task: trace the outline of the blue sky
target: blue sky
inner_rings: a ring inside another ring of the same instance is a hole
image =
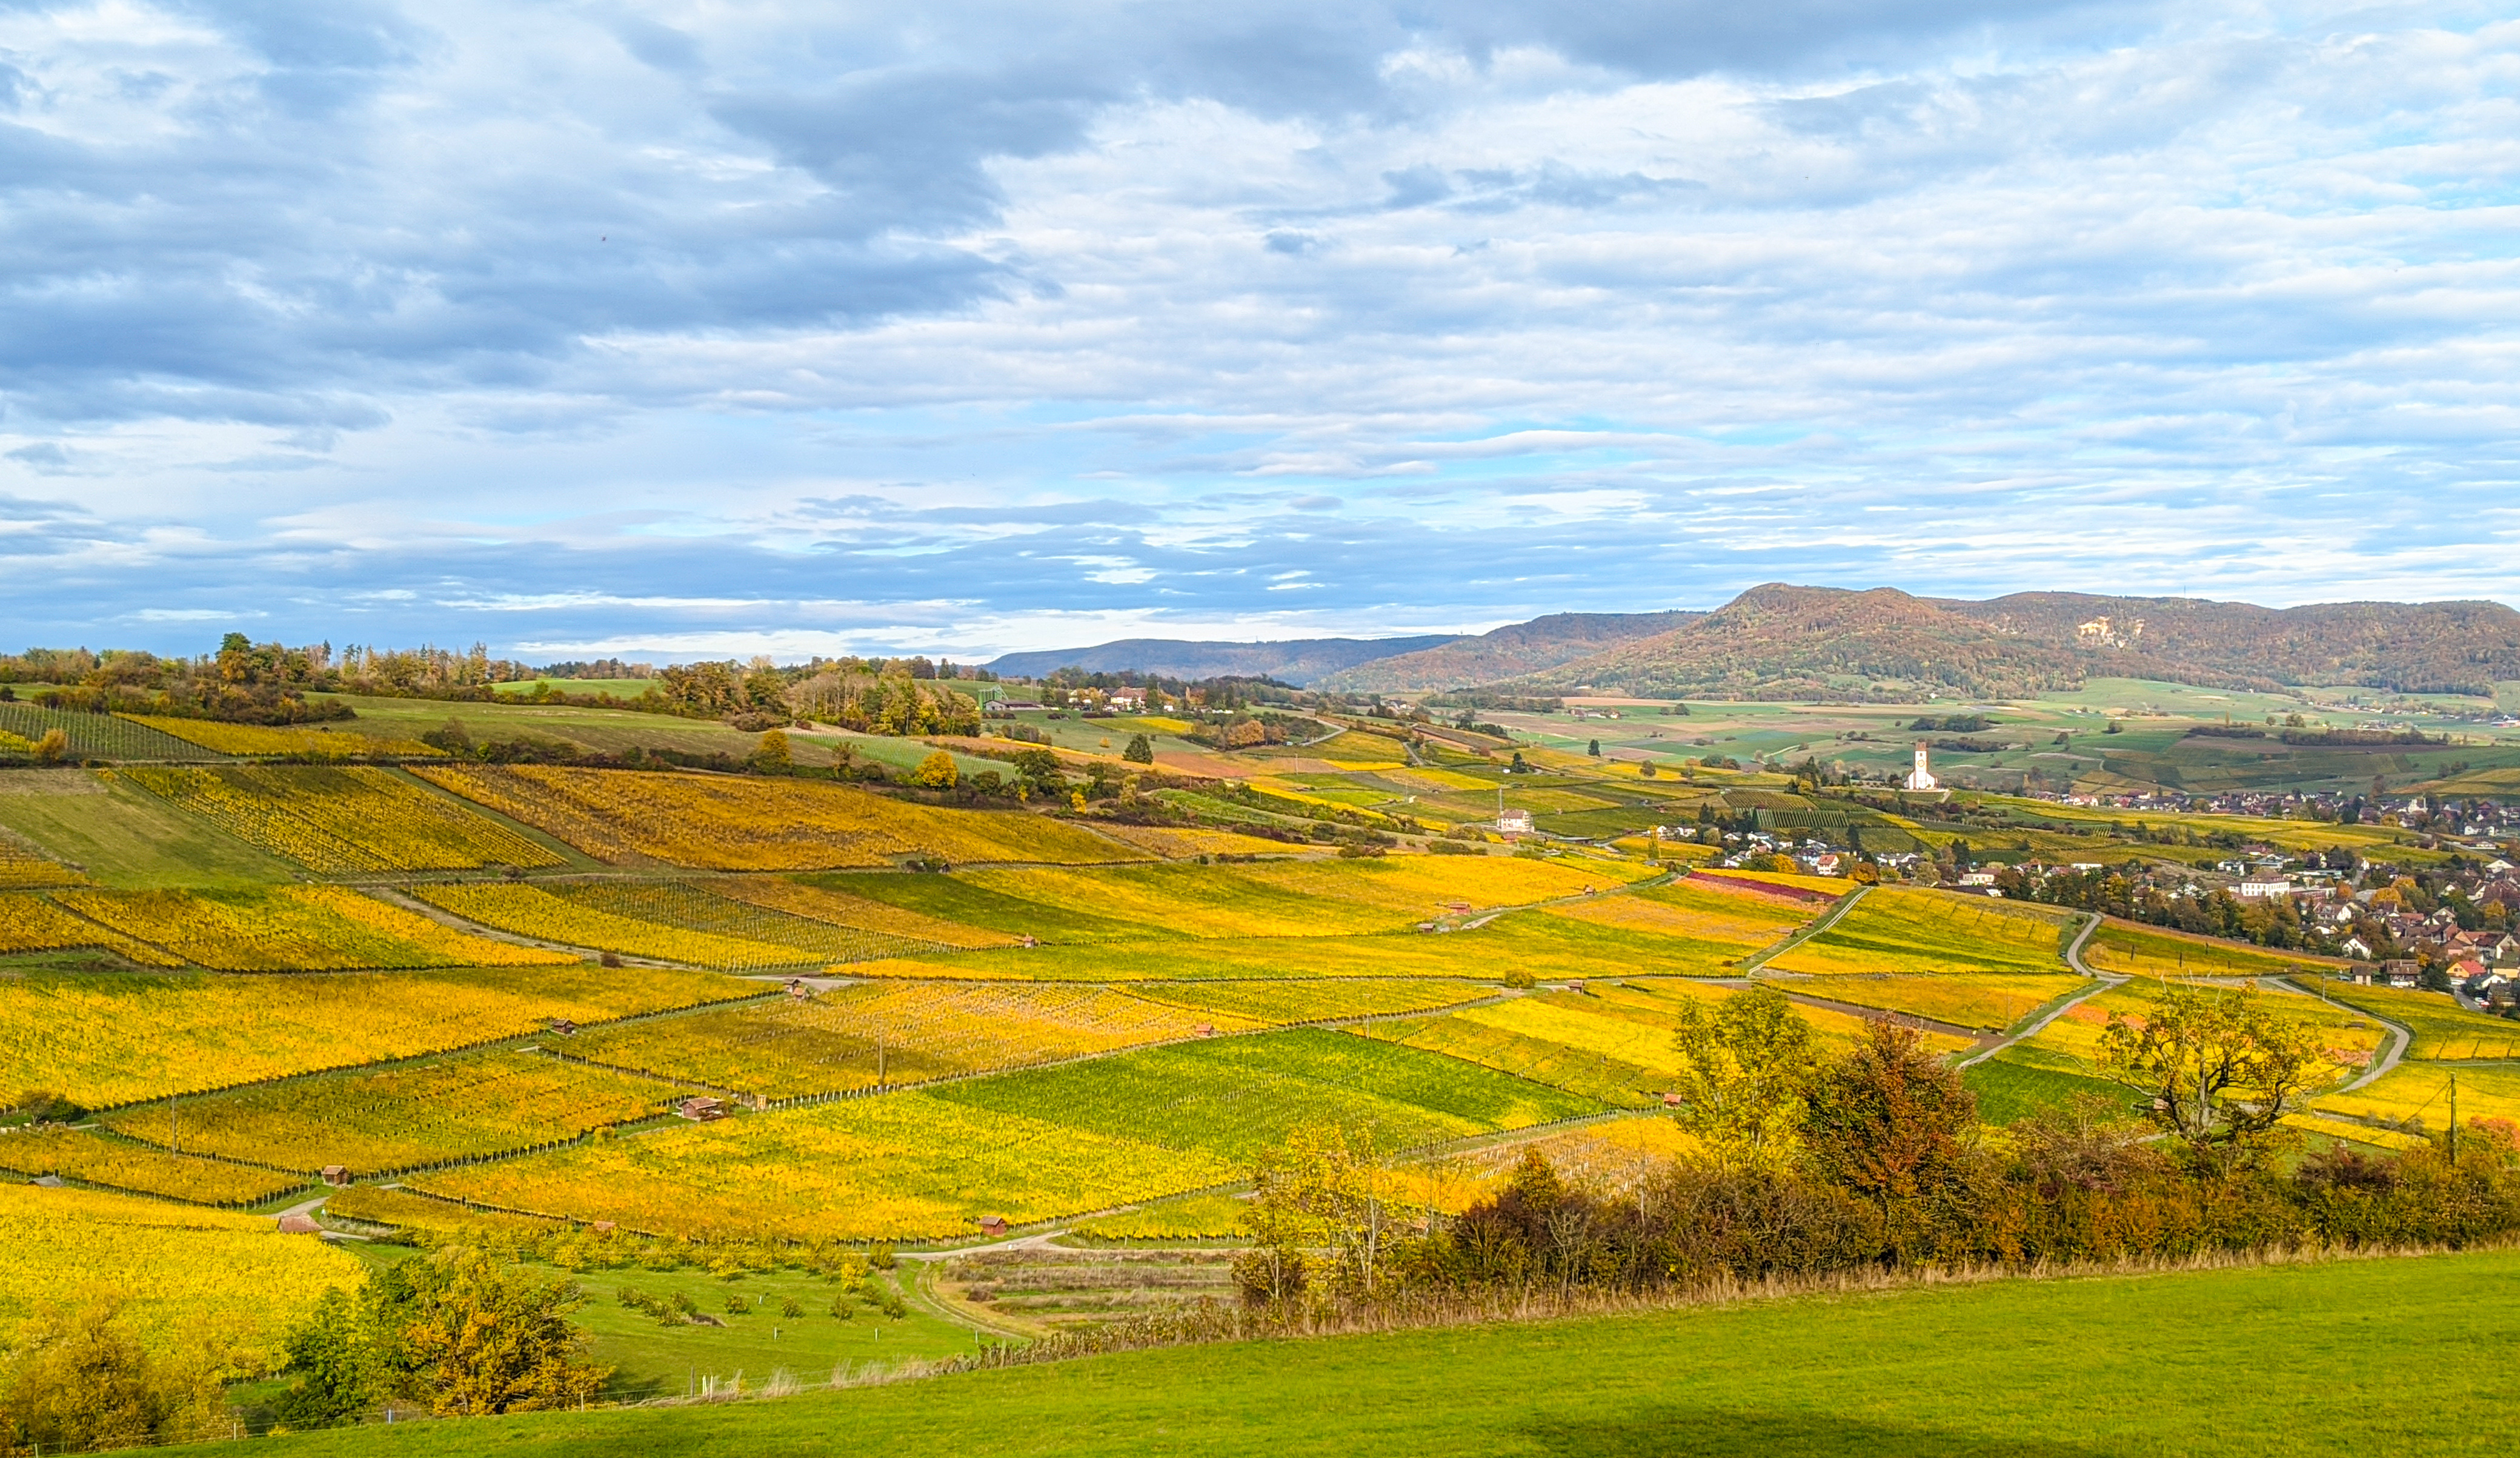
[[[1248,638],[1477,630],[1544,612],[1706,606],[1767,579],[1973,596],[2030,589],[2170,593],[2269,601],[2520,596],[2520,21],[2473,5],[2011,4],[2002,0],[1383,4],[484,5],[113,0],[0,8],[0,631],[22,641],[196,650],[229,628],[293,641],[486,642],[526,658],[939,650],[967,656],[1139,636]]]

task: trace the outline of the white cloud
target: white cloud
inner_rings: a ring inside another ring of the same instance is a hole
[[[2474,26],[2450,7],[2320,13],[2238,4],[2002,16],[1970,6],[1829,8],[1831,28],[1785,4],[1711,27],[1694,0],[1636,13],[1483,5],[1439,22],[1366,8],[1264,10],[1309,49],[1293,66],[1235,10],[1114,22],[1072,7],[958,8],[920,35],[826,11],[526,12],[481,6],[171,9],[114,0],[0,15],[0,120],[42,142],[0,172],[0,236],[19,287],[0,306],[0,604],[29,632],[82,640],[155,623],[166,647],[244,602],[298,637],[487,637],[520,650],[1053,646],[1090,635],[1256,637],[1501,621],[1538,611],[1702,605],[1768,577],[1977,594],[2053,586],[2259,597],[2510,596],[2520,264],[2504,242],[2520,212],[2520,22]]]

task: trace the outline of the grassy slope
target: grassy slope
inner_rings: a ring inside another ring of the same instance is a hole
[[[80,865],[103,885],[131,888],[230,886],[291,881],[297,869],[126,783],[110,782],[94,793],[95,779],[84,772],[42,772],[47,775],[75,775],[81,793],[0,793],[0,823],[20,832],[62,861]]]
[[[2497,1253],[2327,1265],[1979,1286],[1560,1322],[1148,1352],[748,1405],[651,1409],[362,1430],[261,1440],[251,1450],[280,1458],[338,1454],[642,1455],[1001,1454],[1508,1454],[1575,1458],[1737,1454],[1976,1455],[2490,1453],[2507,1450],[2509,1427],[2495,1364],[2461,1359],[2494,1344],[2520,1290],[2520,1255]]]

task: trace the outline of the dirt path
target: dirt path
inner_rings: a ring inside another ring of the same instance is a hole
[[[1958,1066],[1964,1068],[1986,1060],[2003,1049],[2037,1035],[2081,1002],[2124,984],[2130,979],[2126,976],[2095,971],[2082,961],[2082,950],[2101,923],[2100,915],[2087,913],[2087,919],[2082,929],[2063,950],[2063,959],[2073,971],[2093,980],[2092,986],[2054,1004],[2017,1032],[2010,1033],[1962,1060]]]
[[[1740,970],[1745,974],[1755,972],[1776,956],[1780,955],[1827,930],[1852,909],[1872,888],[1864,885],[1845,895],[1827,914],[1743,960]]]
[[[2386,1030],[2390,1036],[2387,1044],[2366,1070],[2333,1091],[2339,1093],[2355,1091],[2375,1082],[2395,1069],[2410,1049],[2413,1037],[2411,1029],[2367,1010],[2336,1002],[2289,978],[2261,980],[2261,985],[2276,984],[2285,991],[2318,997],[2329,1006],[2356,1017],[2367,1019]]]

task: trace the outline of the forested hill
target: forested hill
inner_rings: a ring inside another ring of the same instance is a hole
[[[1503,627],[1484,635],[1367,662],[1328,677],[1319,687],[1353,692],[1418,691],[1476,685],[1538,672],[1669,631],[1705,615],[1699,612],[1669,611],[1632,614],[1560,613]]]
[[[1099,673],[1137,673],[1188,680],[1263,676],[1301,686],[1329,674],[1371,660],[1435,647],[1456,641],[1451,635],[1439,635],[1371,640],[1329,639],[1261,642],[1203,641],[1144,639],[1119,641],[1090,647],[1006,654],[985,666],[1004,677],[1041,678],[1068,666]]]
[[[1752,589],[1716,611],[1661,634],[1508,681],[1511,687],[1558,694],[1583,689],[1660,696],[1914,699],[1930,692],[2005,697],[2070,688],[2094,676],[2123,676],[2235,686],[2339,683],[2412,692],[2492,693],[2494,682],[2520,679],[2520,613],[2494,602],[2316,604],[2283,610],[2199,599],[2115,597],[2070,594],[2023,594],[1986,601],[1922,598],[1889,588],[1861,592],[1771,584]]]

